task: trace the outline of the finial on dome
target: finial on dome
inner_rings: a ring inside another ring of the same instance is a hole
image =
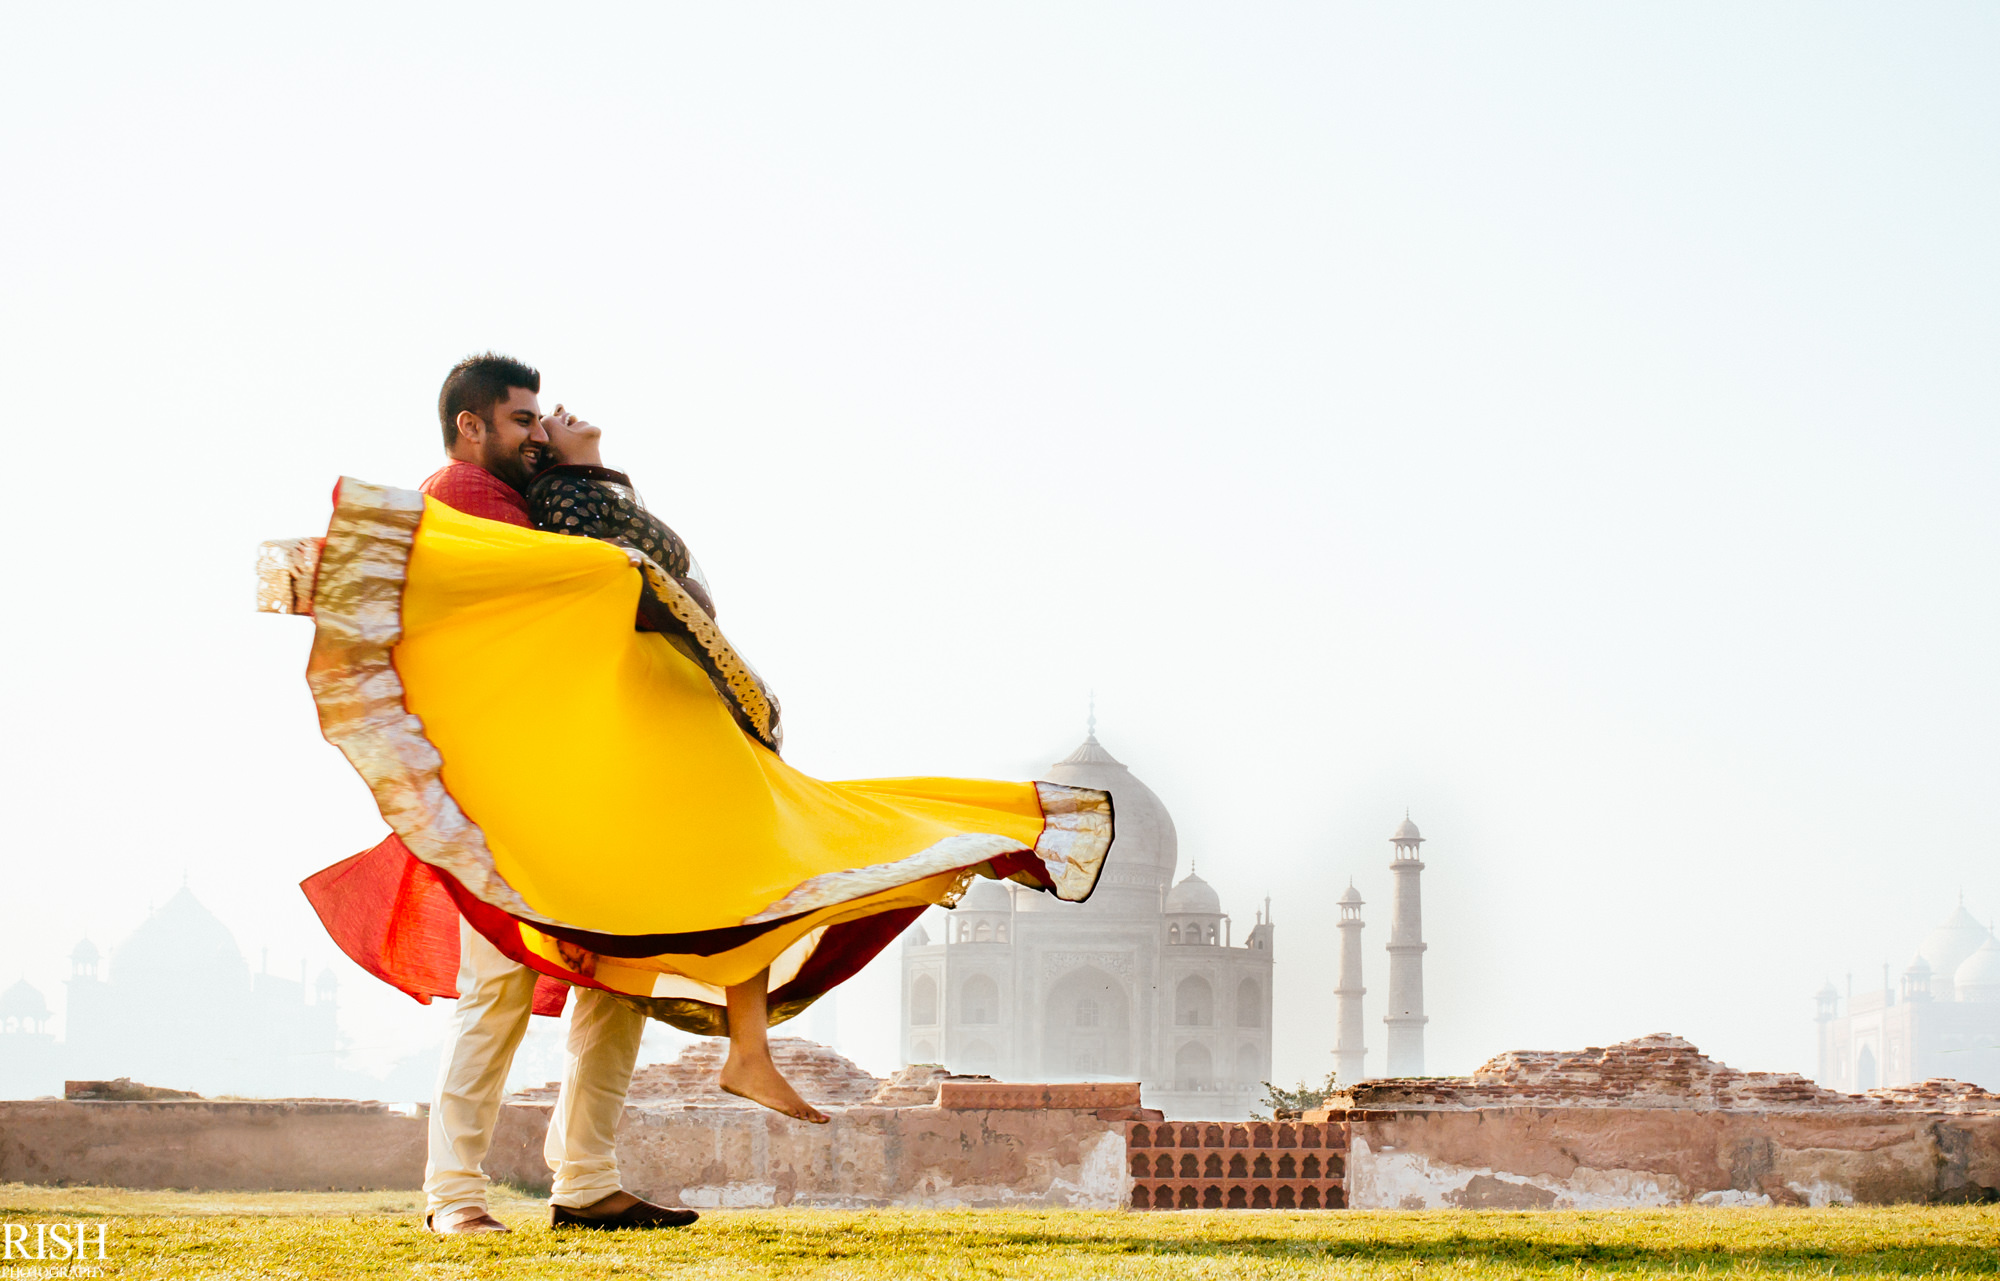
[[[1089,697],[1088,736],[1094,739],[1096,722],[1094,688],[1090,692]]]

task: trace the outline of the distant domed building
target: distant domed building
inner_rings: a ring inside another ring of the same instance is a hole
[[[1854,1093],[1945,1076],[2000,1091],[2000,941],[1960,903],[1955,912],[1928,934],[1892,989],[1889,967],[1885,965],[1879,990],[1854,992],[1851,980],[1846,998],[1829,982],[1817,993],[1819,1084]]]
[[[124,1077],[171,1088],[260,1096],[340,1095],[353,1092],[354,1080],[337,1068],[336,982],[330,969],[309,986],[303,961],[297,980],[271,974],[267,964],[253,974],[229,929],[183,886],[116,950],[104,974],[100,950],[86,938],[73,949],[64,1022],[63,1074],[76,1080]]]
[[[60,1090],[60,1074],[54,1037],[48,1031],[51,1013],[43,993],[23,979],[0,993],[0,1098],[36,1097]]]
[[[1113,796],[1116,835],[1096,891],[1086,904],[1065,904],[1008,883],[978,878],[947,919],[944,937],[934,942],[920,924],[911,928],[902,953],[902,1050],[905,1063],[940,1062],[956,1071],[1029,1081],[1140,1080],[1146,1104],[1182,1118],[1245,1118],[1260,1101],[1270,1071],[1273,933],[1266,908],[1238,946],[1216,890],[1193,872],[1176,882],[1178,847],[1173,820],[1158,796],[1099,744],[1093,728],[1084,743],[1042,775],[1048,781],[1106,790]]]

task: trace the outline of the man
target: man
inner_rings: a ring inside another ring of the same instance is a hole
[[[425,1224],[440,1234],[502,1233],[510,1229],[488,1213],[483,1165],[499,1115],[506,1077],[535,1003],[536,973],[509,959],[461,918],[456,1025],[444,1057],[430,1113]],[[621,1189],[615,1154],[615,1132],[636,1062],[646,1018],[601,990],[575,989],[562,1087],[551,1117],[543,1154],[554,1174],[551,1224],[602,1228],[656,1228],[692,1224],[696,1213],[653,1205]],[[524,490],[549,456],[550,428],[538,407],[539,373],[518,361],[490,353],[461,361],[449,374],[440,393],[439,412],[448,464],[421,484],[423,493],[468,515],[529,527]]]

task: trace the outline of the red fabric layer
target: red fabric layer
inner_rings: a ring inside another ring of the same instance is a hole
[[[807,996],[816,998],[857,973],[908,927],[925,909],[918,907],[880,913],[828,927],[813,953],[796,976],[768,996],[772,1005]]]
[[[567,990],[568,985],[591,987],[607,990],[593,979],[572,973],[528,950],[522,943],[516,917],[479,899],[448,873],[436,872],[439,880],[446,888],[458,911],[470,925],[510,959],[538,973],[537,995],[539,999],[542,985],[552,983]]]
[[[455,998],[459,951],[458,911],[435,870],[413,857],[394,833],[374,848],[352,856],[306,879],[300,885],[335,943],[362,968],[426,1004],[438,996]]]
[[[420,484],[421,492],[465,514],[522,527],[532,527],[526,500],[520,493],[491,473],[471,463],[453,461]]]
[[[344,860],[304,880],[301,887],[336,944],[363,969],[427,1005],[436,997],[457,998],[460,915],[510,959],[537,973],[533,1013],[559,1017],[571,986],[603,987],[592,979],[565,971],[522,946],[515,917],[476,898],[454,878],[415,858],[393,832],[375,847]],[[772,1004],[822,995],[860,971],[922,913],[919,907],[881,913],[828,927],[812,957],[791,980],[770,994]],[[1040,871],[1040,861],[1029,856],[1016,868],[1012,859],[994,861],[994,871]]]
[[[1036,888],[1052,894],[1056,893],[1056,888],[1041,857],[1032,851],[1023,851],[991,859],[989,864],[992,875],[995,879],[1006,880],[1025,874],[1030,878],[1028,882]]]
[[[918,907],[880,913],[828,927],[811,957],[795,976],[769,996],[772,1005],[805,997],[817,998],[855,974],[892,942],[925,909]],[[476,898],[447,873],[438,875],[469,923],[511,959],[540,973],[542,983],[554,981],[550,976],[561,971],[572,985],[605,988],[591,979],[564,971],[546,959],[527,950],[521,943],[515,917]]]
[[[335,943],[363,969],[427,1005],[436,997],[457,998],[460,914],[449,887],[456,882],[412,855],[394,833],[375,847],[344,860],[306,879],[300,886]],[[566,1003],[568,984],[538,973],[533,1002],[533,1013],[559,1017]]]

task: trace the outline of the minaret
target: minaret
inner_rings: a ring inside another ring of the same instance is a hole
[[[1361,934],[1364,926],[1361,916],[1363,900],[1351,882],[1339,900],[1340,957],[1336,990],[1337,1031],[1335,1081],[1342,1086],[1350,1086],[1364,1080],[1364,1038]]]
[[[1424,1076],[1423,1029],[1428,1020],[1424,1013],[1422,956],[1427,946],[1422,942],[1420,876],[1424,867],[1418,848],[1425,840],[1407,816],[1391,838],[1395,851],[1391,866],[1394,877],[1393,910],[1390,939],[1386,947],[1390,955],[1389,1013],[1383,1017],[1387,1028],[1387,1077]]]
[[[1836,1020],[1839,994],[1829,980],[1816,995],[1816,1020],[1818,1036],[1818,1068],[1815,1079],[1820,1085],[1835,1087],[1831,1029],[1831,1024]]]

